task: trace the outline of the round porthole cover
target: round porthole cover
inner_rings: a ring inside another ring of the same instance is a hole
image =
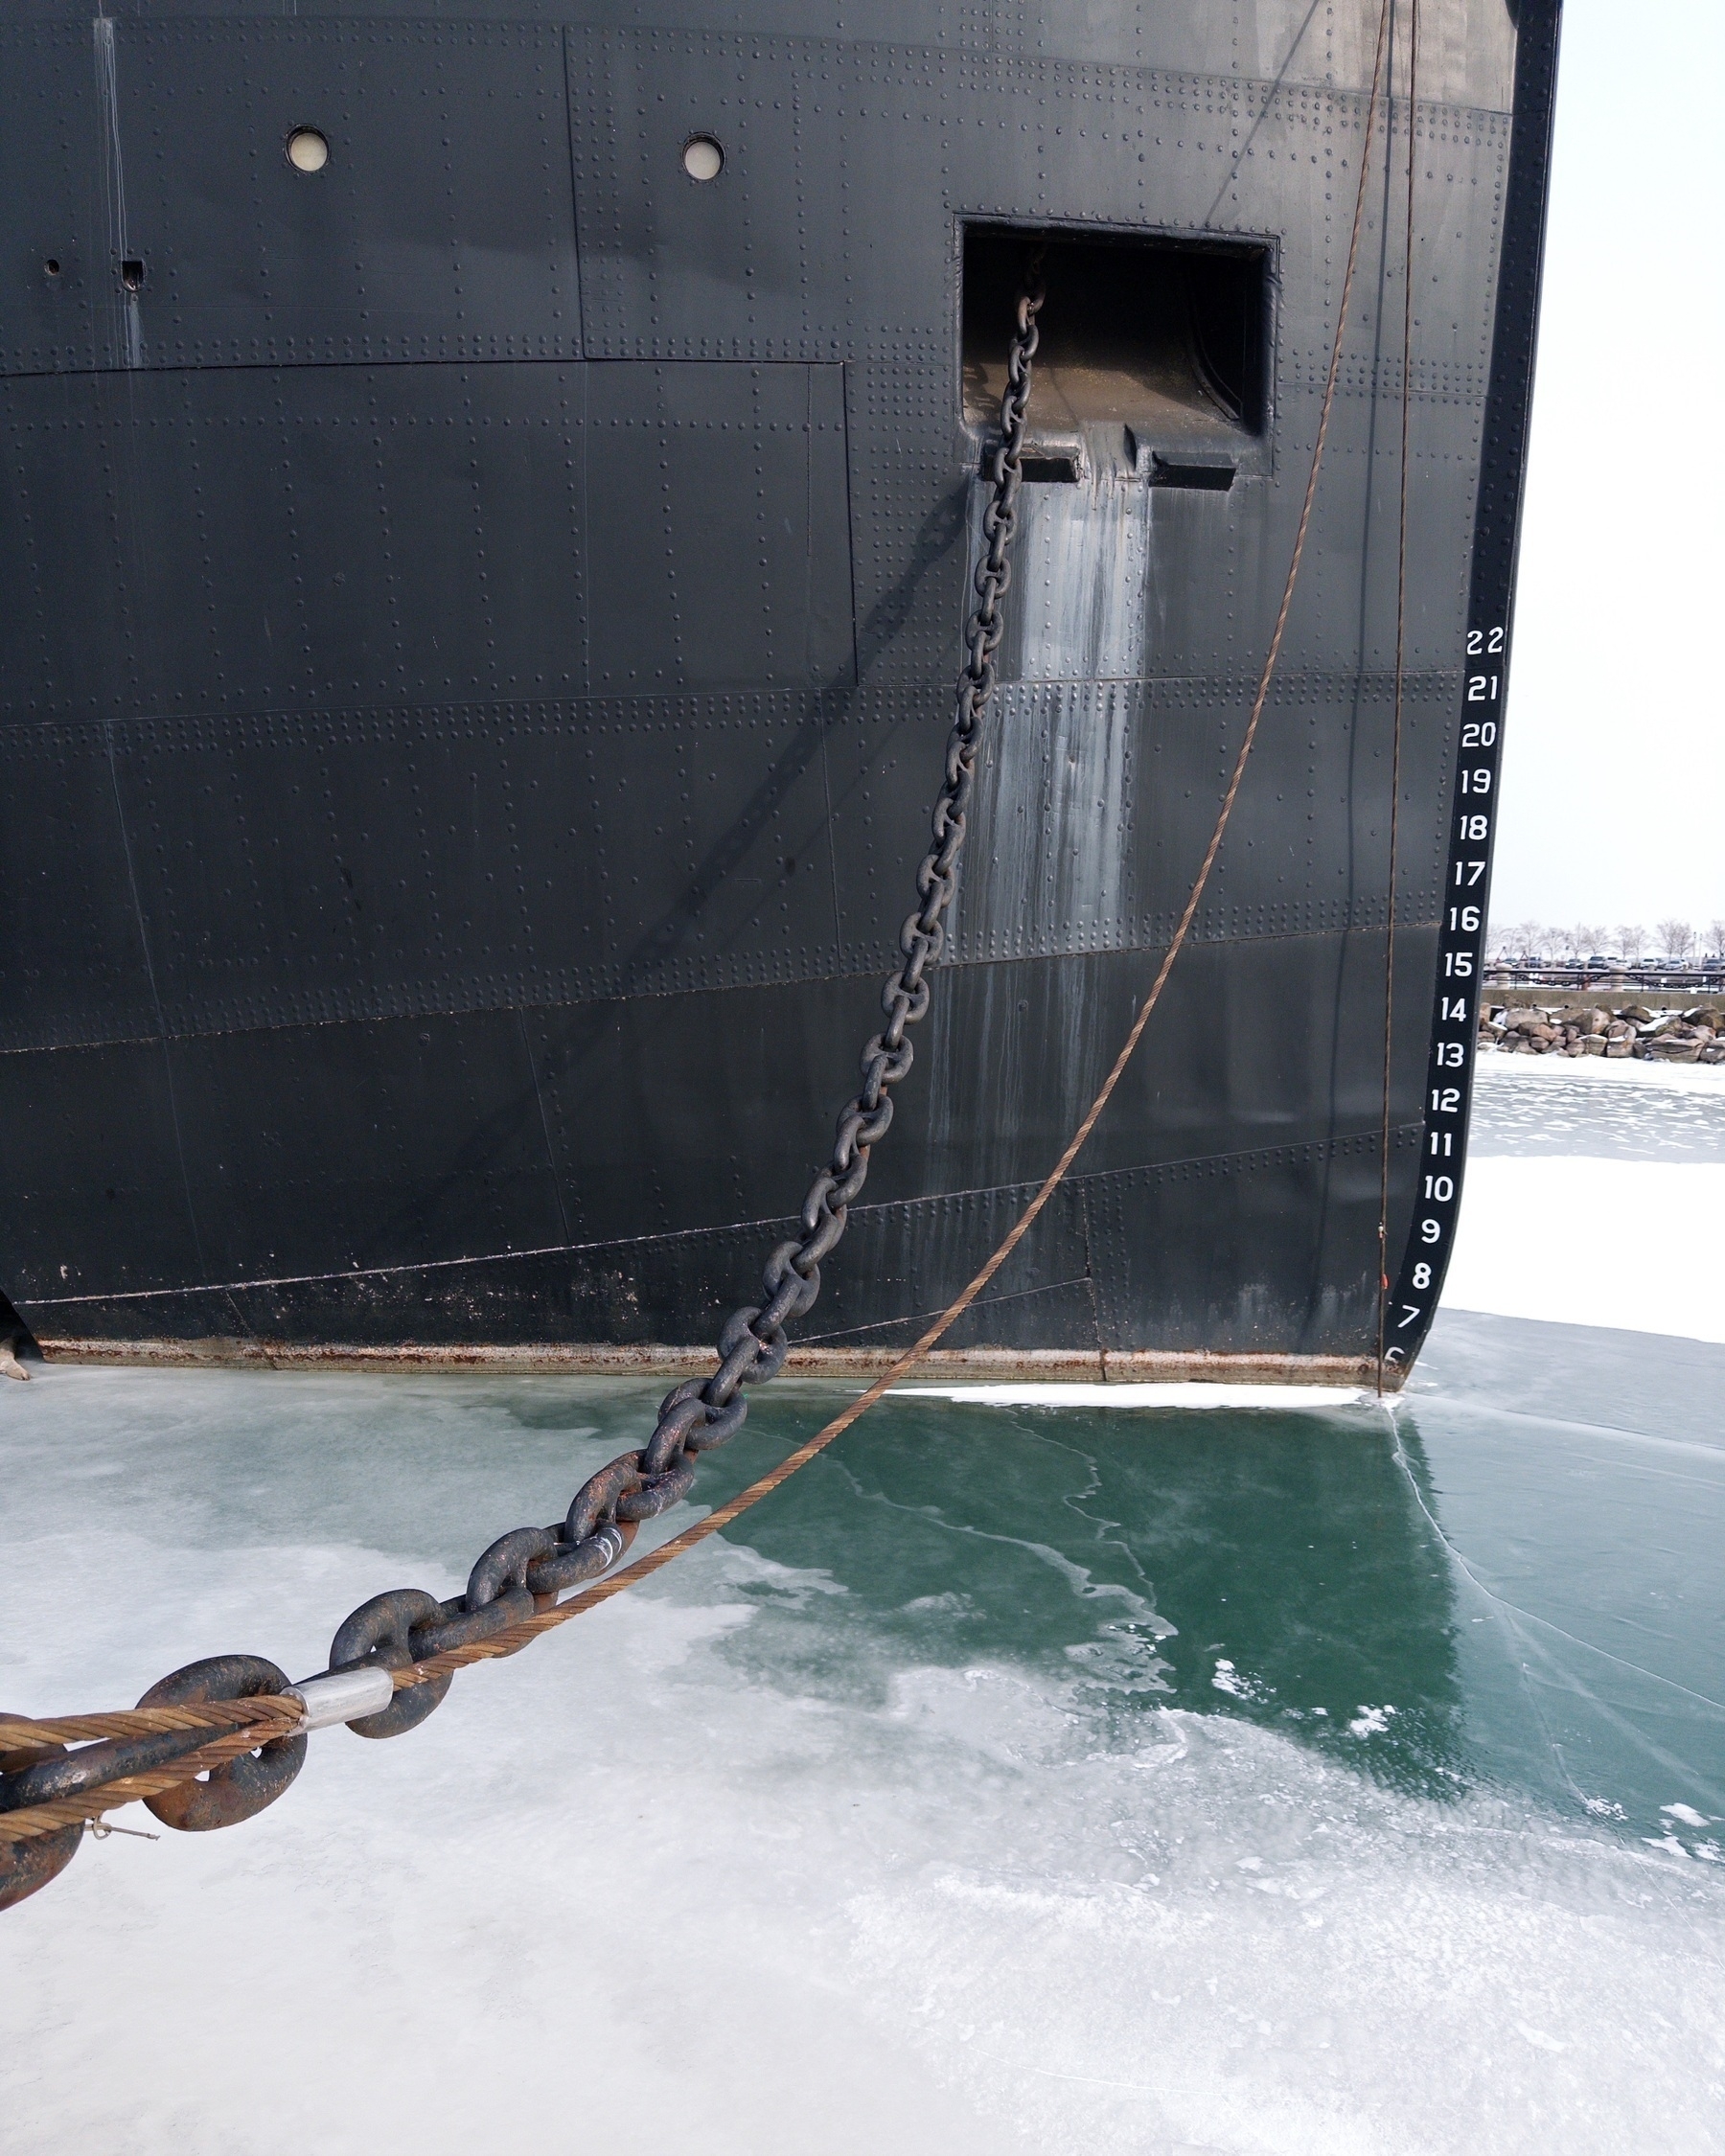
[[[289,163],[301,173],[311,174],[323,170],[329,159],[329,142],[320,130],[310,126],[296,126],[287,136],[286,152]]]

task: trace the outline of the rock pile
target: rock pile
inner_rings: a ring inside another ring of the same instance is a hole
[[[1685,1010],[1657,1012],[1638,1003],[1616,1008],[1591,1004],[1541,1007],[1486,1002],[1483,1006],[1478,1046],[1512,1053],[1640,1058],[1664,1062],[1725,1064],[1725,1007],[1709,1004]]]

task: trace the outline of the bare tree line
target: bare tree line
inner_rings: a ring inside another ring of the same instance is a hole
[[[1489,926],[1487,955],[1493,963],[1585,963],[1596,957],[1631,966],[1639,962],[1683,965],[1725,957],[1725,919],[1715,919],[1699,930],[1688,921],[1671,919],[1656,924],[1651,930],[1640,924],[1551,926],[1532,921]]]

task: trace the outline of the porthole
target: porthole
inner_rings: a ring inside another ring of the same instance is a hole
[[[329,143],[322,132],[310,126],[299,126],[290,131],[286,140],[286,155],[295,171],[309,175],[321,172],[329,161]]]
[[[722,146],[713,136],[699,133],[687,141],[681,153],[684,172],[694,180],[704,183],[716,179],[724,169],[724,157]]]

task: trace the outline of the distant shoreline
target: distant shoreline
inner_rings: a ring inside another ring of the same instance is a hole
[[[1571,1080],[1716,1095],[1725,1090],[1725,1065],[1676,1064],[1640,1059],[1608,1061],[1602,1058],[1531,1057],[1481,1052],[1473,1065],[1477,1084],[1509,1084],[1519,1082],[1552,1084]]]
[[[1541,990],[1570,989],[1609,998],[1682,996],[1691,1002],[1725,998],[1725,961],[1712,961],[1698,966],[1672,965],[1667,968],[1593,966],[1578,962],[1514,966],[1486,964],[1482,982],[1487,990],[1515,995],[1525,990],[1531,998]]]
[[[1715,998],[1659,1006],[1615,995],[1606,1000],[1589,997],[1562,1003],[1515,999],[1513,990],[1482,998],[1477,1043],[1479,1050],[1528,1056],[1559,1056],[1575,1062],[1641,1063],[1675,1066],[1725,1067],[1725,998]]]

